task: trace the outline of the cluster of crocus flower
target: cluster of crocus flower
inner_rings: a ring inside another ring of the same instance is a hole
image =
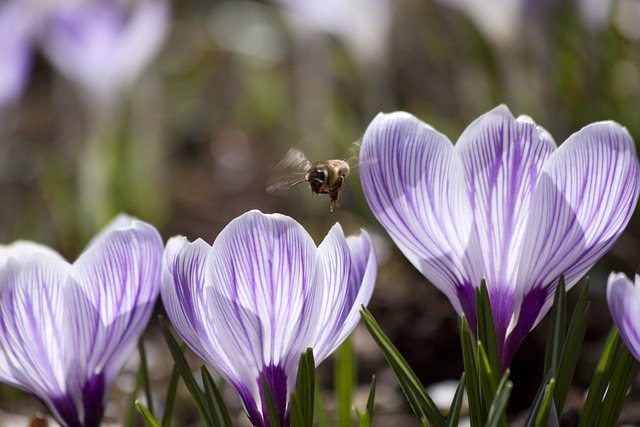
[[[407,113],[380,114],[371,122],[363,138],[361,157],[378,159],[361,168],[362,187],[372,211],[404,254],[418,270],[447,296],[458,313],[465,315],[471,326],[475,327],[475,289],[485,279],[490,298],[502,368],[508,367],[516,349],[549,309],[559,277],[564,274],[567,289],[571,288],[611,246],[626,226],[636,205],[640,183],[640,170],[633,141],[626,129],[613,122],[593,123],[574,134],[558,148],[549,134],[527,117],[514,118],[506,107],[500,106],[477,119],[463,132],[455,146],[441,133]]]
[[[164,248],[158,232],[149,224],[121,214],[96,237],[72,265],[50,248],[28,241],[0,247],[0,380],[30,392],[42,400],[65,426],[99,426],[108,395],[115,379],[147,323],[159,292],[174,328],[194,352],[215,368],[237,391],[253,426],[271,426],[264,384],[269,388],[279,425],[289,425],[290,395],[294,391],[300,355],[313,348],[316,366],[328,357],[352,331],[360,318],[358,309],[370,301],[377,273],[377,259],[367,232],[347,238],[337,223],[318,246],[300,224],[287,216],[250,211],[230,222],[211,245],[199,239],[191,243],[182,235],[170,239]],[[464,131],[455,147],[445,136],[407,113],[382,114],[375,118],[364,135],[361,157],[376,160],[362,163],[362,189],[374,213],[409,260],[447,295],[457,312],[475,326],[475,288],[486,280],[502,367],[506,368],[523,339],[548,311],[559,276],[564,275],[568,289],[609,249],[629,221],[640,191],[640,170],[633,142],[626,129],[612,122],[595,123],[580,130],[558,148],[548,133],[527,117],[514,118],[503,105],[480,117]],[[633,283],[623,274],[610,275],[607,294],[612,316],[631,352],[640,360],[640,276]]]
[[[377,270],[376,258],[368,234],[346,238],[339,225],[334,226],[319,247],[298,223],[289,217],[251,211],[231,222],[211,246],[200,240],[189,244],[184,237],[171,238],[164,250],[163,302],[175,328],[196,353],[217,368],[237,390],[243,401],[250,419],[256,426],[268,425],[261,381],[263,374],[274,398],[281,424],[286,425],[288,418],[288,399],[295,385],[299,357],[310,347],[318,364],[337,348],[351,332],[359,320],[358,309],[371,298]],[[103,230],[73,264],[69,264],[56,251],[32,242],[18,242],[0,248],[0,380],[31,393],[44,402],[58,420],[67,426],[98,426],[102,418],[107,397],[118,374],[147,324],[161,287],[163,243],[155,227],[122,214]]]

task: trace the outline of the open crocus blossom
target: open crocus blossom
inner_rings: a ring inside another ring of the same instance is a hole
[[[419,271],[446,295],[460,315],[464,315],[475,329],[475,289],[484,278],[488,290],[502,366],[508,366],[517,347],[550,308],[559,277],[564,274],[567,289],[574,285],[610,247],[626,226],[637,202],[640,172],[633,141],[626,129],[613,122],[596,122],[574,134],[558,148],[549,134],[527,117],[514,118],[505,106],[500,106],[477,119],[463,133],[455,146],[443,135],[411,115],[401,112],[378,115],[366,130],[360,157],[378,159],[362,165],[361,176],[363,191],[373,212],[405,255]]]
[[[610,312],[614,322],[619,331],[622,338],[628,348],[635,358],[640,361],[640,276],[635,275],[635,283],[622,273],[614,273],[612,272],[608,278],[607,289],[607,300]]]
[[[263,375],[268,384],[281,425],[288,425],[289,396],[295,386],[300,355],[309,347],[313,348],[316,365],[324,360],[351,332],[360,318],[358,310],[361,304],[367,304],[372,294],[376,275],[377,261],[368,235],[364,231],[357,237],[346,238],[338,223],[333,227],[320,245],[316,247],[311,237],[297,222],[287,216],[250,211],[232,221],[218,236],[212,246],[199,239],[190,244],[184,237],[173,237],[165,248],[163,282],[161,292],[163,303],[174,327],[184,340],[200,357],[213,366],[234,386],[243,402],[250,421],[257,426],[269,426],[262,384]]]
[[[54,250],[32,242],[18,242],[0,248],[0,380],[27,391],[42,400],[61,423],[69,427],[100,425],[107,397],[119,372],[129,356],[148,321],[159,292],[163,243],[158,233],[152,226],[121,214],[101,232],[73,264],[69,264]]]

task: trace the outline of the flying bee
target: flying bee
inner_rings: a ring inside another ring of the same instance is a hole
[[[329,208],[330,212],[339,207],[338,200],[339,194],[344,186],[352,168],[359,164],[357,153],[360,144],[355,143],[350,151],[351,155],[343,160],[336,159],[326,160],[321,160],[311,163],[302,151],[292,147],[285,156],[276,166],[275,170],[288,169],[295,172],[277,178],[268,184],[267,191],[272,194],[287,190],[304,182],[308,182],[312,194],[328,194],[330,199]]]

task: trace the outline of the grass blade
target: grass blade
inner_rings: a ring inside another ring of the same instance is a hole
[[[546,427],[549,423],[549,416],[551,412],[551,408],[553,404],[553,398],[555,391],[555,387],[556,383],[553,377],[545,388],[546,389],[535,417],[535,427]]]
[[[562,354],[556,376],[556,384],[554,398],[557,414],[561,415],[563,411],[564,405],[575,371],[580,352],[586,331],[590,308],[590,304],[587,299],[588,293],[589,279],[587,278],[579,296],[569,327],[562,350]]]
[[[157,420],[156,420],[148,409],[138,400],[137,402],[136,400],[136,405],[140,411],[141,413],[146,426],[151,427],[160,427],[160,425]]]
[[[481,386],[476,360],[476,354],[474,338],[464,316],[460,318],[460,334],[463,359],[464,371],[466,375],[466,387],[468,396],[469,406],[470,422],[472,427],[480,426],[484,425],[484,421],[487,415],[486,408],[482,399]]]
[[[215,426],[233,427],[229,414],[218,387],[207,368],[203,365],[201,368],[201,372],[202,380],[204,385],[205,393],[204,395],[213,417],[213,422]]]
[[[361,312],[363,321],[369,332],[380,348],[397,378],[406,397],[414,413],[423,425],[426,425],[428,419],[437,427],[441,427],[445,425],[445,421],[434,402],[427,394],[424,388],[406,361],[391,342],[382,331],[370,312],[362,305]]]
[[[636,364],[636,360],[626,347],[625,345],[621,345],[619,356],[612,374],[611,379],[602,404],[598,420],[598,425],[615,425],[620,415],[627,391],[629,390]]]
[[[480,288],[476,288],[477,332],[477,337],[484,347],[490,369],[486,372],[492,372],[494,376],[493,384],[497,384],[500,378],[500,363],[496,337],[495,334],[495,326],[491,309],[491,305],[485,280],[482,280]]]
[[[456,389],[453,400],[448,413],[446,427],[454,427],[458,426],[459,422],[460,414],[461,409],[464,395],[465,385],[465,373],[463,372],[459,383]]]
[[[507,369],[501,379],[496,389],[496,393],[488,412],[487,421],[485,425],[487,427],[496,427],[506,422],[506,408],[508,404],[513,386],[513,384],[508,380],[510,371]]]
[[[561,275],[555,293],[550,315],[549,328],[546,347],[543,373],[545,374],[551,370],[553,378],[557,375],[564,342],[565,342],[567,308],[565,284],[563,275]]]
[[[280,422],[275,405],[273,401],[271,392],[264,373],[261,373],[261,381],[264,395],[268,413],[269,423],[270,427],[280,427]]]
[[[353,427],[352,410],[352,398],[356,380],[354,355],[351,341],[348,337],[339,347],[336,353],[334,372],[334,380],[337,410],[337,425],[340,427]]]
[[[595,371],[589,390],[578,427],[585,427],[595,425],[600,409],[602,403],[602,399],[612,375],[615,362],[621,344],[621,340],[617,329],[613,328],[610,334],[602,354]]]
[[[205,426],[209,427],[213,427],[212,415],[206,401],[204,394],[198,385],[192,374],[180,347],[173,336],[167,324],[161,316],[160,322],[163,333],[175,363],[181,375]]]
[[[178,381],[180,377],[180,373],[175,362],[173,367],[170,381],[167,392],[165,410],[162,419],[162,427],[171,427],[171,420],[177,392]],[[181,349],[184,353],[186,346],[181,344]]]

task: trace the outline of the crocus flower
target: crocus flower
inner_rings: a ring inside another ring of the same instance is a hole
[[[163,243],[155,227],[121,214],[103,230],[72,265],[53,250],[33,242],[17,242],[0,248],[0,380],[31,393],[44,402],[56,418],[65,426],[98,426],[102,418],[107,397],[118,374],[134,347],[148,320],[159,292]]]
[[[306,231],[294,219],[278,214],[266,215],[256,211],[251,211],[232,221],[218,236],[212,246],[199,239],[190,244],[184,237],[173,237],[165,247],[162,300],[173,325],[188,345],[203,359],[216,368],[237,391],[243,402],[250,421],[257,426],[269,426],[261,381],[263,374],[268,383],[281,425],[288,425],[288,398],[295,386],[299,357],[308,348],[312,346],[316,364],[324,360],[351,332],[359,320],[358,310],[361,304],[367,304],[373,291],[377,262],[369,237],[364,231],[360,236],[346,238],[337,223],[318,247]]]
[[[612,318],[624,342],[636,359],[640,360],[640,276],[635,274],[635,283],[622,273],[614,273],[612,272],[608,278],[607,289],[607,300]]]
[[[30,7],[22,1],[12,0],[0,4],[0,65],[0,107],[11,105],[20,97],[28,80],[31,67],[33,52],[33,44],[35,33],[35,16]]]
[[[549,310],[558,278],[564,274],[567,289],[574,285],[611,246],[626,226],[637,202],[640,178],[640,171],[633,141],[626,129],[613,122],[596,122],[574,134],[558,148],[549,134],[527,117],[514,118],[505,106],[500,106],[477,119],[463,133],[455,146],[443,135],[408,113],[379,114],[369,126],[363,138],[361,157],[378,159],[363,165],[361,175],[363,190],[371,209],[404,254],[423,275],[445,293],[458,313],[465,316],[475,329],[475,288],[485,278],[490,299],[502,365],[506,367],[523,339]]]
[[[66,75],[99,103],[110,103],[138,77],[160,48],[168,30],[169,8],[167,0],[143,0],[135,3],[112,0],[93,0],[74,5],[65,5],[50,11],[42,42],[44,51],[56,67]]]

